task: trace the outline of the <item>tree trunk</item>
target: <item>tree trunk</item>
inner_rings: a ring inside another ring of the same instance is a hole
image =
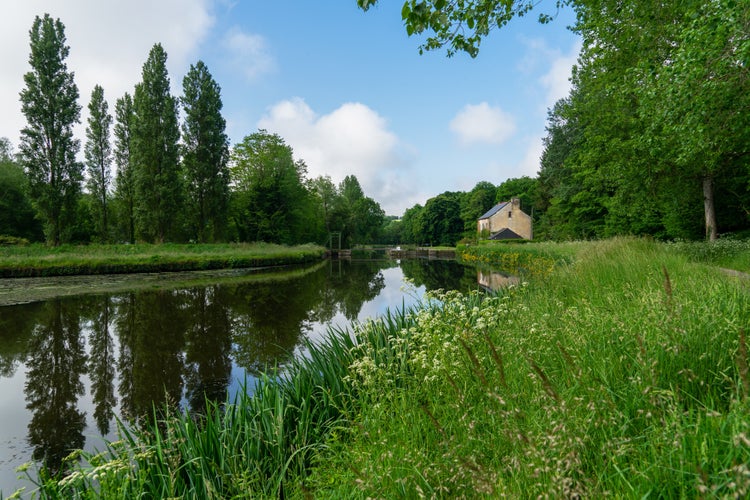
[[[714,201],[713,178],[710,176],[705,176],[703,180],[704,209],[705,217],[706,238],[710,241],[715,241],[718,236],[716,218]]]

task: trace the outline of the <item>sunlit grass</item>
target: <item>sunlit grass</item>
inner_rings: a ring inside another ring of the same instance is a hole
[[[332,450],[308,478],[305,487],[324,497],[534,497],[745,497],[750,490],[750,403],[745,332],[750,330],[750,302],[745,284],[713,269],[693,264],[663,245],[643,240],[614,240],[583,245],[573,264],[559,268],[548,279],[512,289],[497,297],[442,295],[438,304],[416,313],[411,328],[390,332],[386,352],[399,363],[378,363],[377,348],[365,348],[353,365],[351,376],[360,390],[361,412],[346,434],[328,444]]]

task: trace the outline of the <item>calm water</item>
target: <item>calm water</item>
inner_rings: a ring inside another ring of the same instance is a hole
[[[31,303],[0,307],[0,490],[6,497],[21,485],[34,486],[16,478],[15,467],[33,459],[54,467],[74,448],[102,449],[102,436],[115,439],[115,415],[129,422],[150,414],[153,403],[168,403],[200,412],[206,398],[222,401],[252,382],[264,367],[282,363],[301,353],[303,340],[317,341],[325,336],[328,325],[346,326],[350,321],[380,315],[386,309],[412,305],[425,291],[437,288],[471,290],[488,279],[472,268],[449,261],[408,260],[355,262],[328,261],[309,268],[239,275],[212,279],[210,285],[182,284],[142,287],[134,283],[131,290],[54,298]],[[404,292],[405,276],[417,287]]]

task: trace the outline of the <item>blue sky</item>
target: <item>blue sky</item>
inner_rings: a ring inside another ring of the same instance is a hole
[[[566,28],[574,21],[571,9],[561,11],[554,23],[539,26],[533,14],[489,35],[476,59],[460,54],[448,59],[443,51],[418,54],[419,37],[407,37],[400,16],[402,0],[384,0],[365,14],[356,7],[356,0],[107,0],[27,0],[5,9],[0,24],[0,111],[0,134],[16,144],[24,121],[18,100],[23,73],[28,70],[28,32],[35,16],[47,12],[64,22],[70,47],[69,68],[75,72],[84,112],[95,83],[103,86],[112,111],[115,100],[131,90],[141,76],[141,68],[153,43],[161,42],[170,57],[168,63],[174,94],[181,94],[182,79],[191,64],[202,59],[222,88],[225,115],[232,144],[261,128],[280,134],[308,166],[309,176],[330,175],[337,183],[347,174],[356,174],[365,191],[393,216],[446,190],[468,190],[483,179],[497,185],[508,178],[537,173],[547,109],[568,92],[570,71],[580,47],[580,39]],[[542,2],[541,8],[554,9],[554,1]],[[84,124],[76,132],[83,139]]]

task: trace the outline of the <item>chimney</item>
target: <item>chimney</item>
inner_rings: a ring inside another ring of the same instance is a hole
[[[519,209],[520,211],[520,198],[512,198],[511,200],[511,204],[513,209]]]

